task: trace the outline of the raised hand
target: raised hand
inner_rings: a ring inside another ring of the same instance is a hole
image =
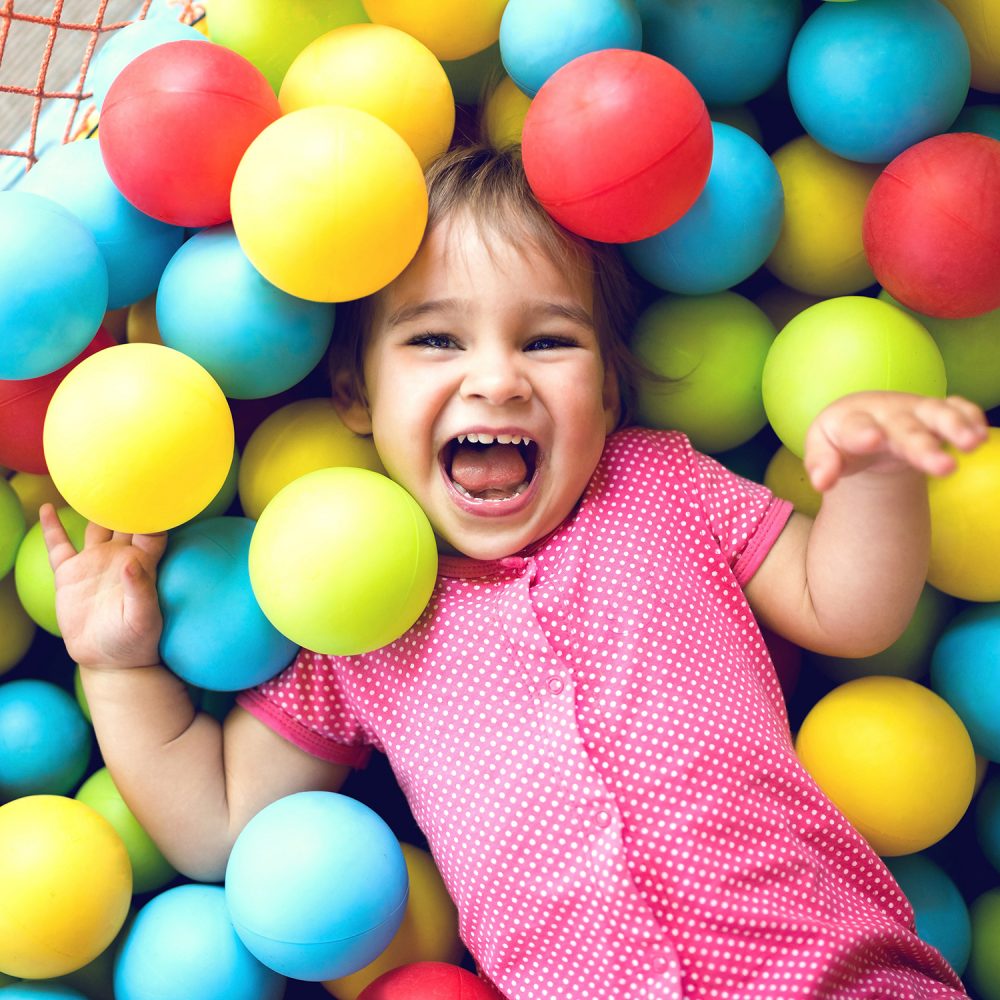
[[[163,625],[155,585],[156,568],[166,546],[166,535],[132,535],[115,532],[92,523],[86,527],[84,548],[77,554],[51,503],[40,508],[40,520],[51,566],[55,576],[57,621],[70,656],[82,665],[127,668],[159,663],[158,647]]]

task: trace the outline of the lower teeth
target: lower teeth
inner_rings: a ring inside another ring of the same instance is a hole
[[[480,502],[491,503],[506,502],[522,494],[528,488],[528,482],[525,481],[518,485],[515,490],[511,495],[505,497],[487,498],[478,497],[472,494],[460,484],[453,480],[453,484],[457,491],[469,499]]]

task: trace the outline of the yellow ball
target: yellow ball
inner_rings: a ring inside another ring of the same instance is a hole
[[[311,301],[342,302],[374,293],[392,281],[413,258],[419,246],[427,221],[427,193],[421,166],[407,143],[389,126],[366,112],[339,106],[318,106],[291,112],[266,127],[249,146],[237,169],[231,191],[232,222],[244,253],[267,280],[288,293]]]
[[[456,60],[465,58],[486,48],[498,40],[501,20],[507,0],[479,0],[473,3],[463,0],[363,0],[364,9],[371,21],[396,27],[416,37],[441,60]]]
[[[431,961],[457,963],[462,956],[463,946],[458,935],[457,912],[431,856],[427,851],[405,843],[400,843],[409,878],[409,895],[403,920],[395,936],[384,951],[367,966],[347,976],[322,983],[326,990],[337,1000],[355,1000],[366,986],[381,975],[399,966],[421,961]]]
[[[91,962],[111,943],[126,918],[131,897],[131,867],[125,847],[112,826],[92,808],[80,802],[60,796],[42,795],[18,798],[0,807],[0,883],[4,905],[0,906],[0,972],[33,980],[65,975]]]
[[[520,144],[525,117],[533,99],[519,89],[512,79],[505,75],[487,99],[483,109],[483,126],[488,140],[495,149],[503,149],[509,146]]]
[[[813,488],[806,473],[803,461],[786,447],[782,445],[775,453],[768,464],[764,476],[764,484],[776,495],[793,503],[796,511],[811,517],[815,517],[821,505],[822,495]]]
[[[230,409],[220,387],[200,365],[186,355],[163,346],[137,343],[110,347],[84,360],[65,377],[52,397],[44,425],[43,444],[50,475],[69,505],[90,521],[128,533],[161,532],[187,521],[211,502],[225,481],[233,457],[234,433]]]
[[[23,658],[30,647],[36,631],[35,623],[24,609],[17,594],[14,574],[8,574],[0,583],[0,675],[17,665]]]
[[[29,527],[39,520],[39,510],[42,504],[51,503],[57,507],[67,506],[65,499],[59,493],[49,475],[24,472],[16,472],[8,481],[20,499],[25,516],[26,522]]]
[[[241,506],[246,516],[256,520],[273,497],[285,486],[306,473],[327,467],[342,466],[357,467],[380,473],[385,473],[371,438],[357,436],[343,424],[329,399],[305,399],[286,405],[269,416],[256,428],[246,444],[239,468],[238,489]]]
[[[156,297],[155,293],[129,307],[126,322],[126,341],[130,343],[139,343],[162,344],[162,340],[156,319]]]
[[[992,93],[1000,93],[1000,4],[994,0],[941,0],[960,24],[968,44],[971,58],[971,87]]]
[[[776,151],[772,157],[783,186],[785,211],[781,234],[765,266],[783,283],[800,291],[819,296],[842,295],[861,290],[874,283],[875,278],[864,253],[862,241],[862,221],[865,201],[882,168],[845,160],[826,150],[808,136],[800,136]]]
[[[436,541],[428,519],[410,495],[391,479],[367,470],[343,467],[321,469],[296,479],[277,494],[266,507],[254,528],[249,551],[249,573],[254,594],[264,614],[281,633],[307,648],[325,654],[356,655],[389,644],[408,630],[422,613],[434,587],[437,565]]]
[[[897,856],[923,850],[944,837],[960,821],[972,798],[977,764],[972,742],[959,717],[945,701],[928,688],[902,677],[868,676],[840,685],[818,702],[803,721],[795,743],[800,760],[825,793],[881,856]]]
[[[928,483],[931,517],[931,553],[928,582],[947,593],[965,600],[984,602],[1000,602],[1000,518],[997,501],[1000,496],[1000,429],[991,428],[986,442],[972,454],[954,453],[959,467],[951,476],[930,479]]]
[[[446,150],[451,142],[455,121],[455,103],[450,82],[440,62],[426,46],[401,30],[380,24],[357,24],[337,28],[316,39],[299,54],[289,68],[281,87],[279,101],[283,114],[309,107],[330,104],[346,106],[367,112],[391,127],[407,142],[423,167]]]

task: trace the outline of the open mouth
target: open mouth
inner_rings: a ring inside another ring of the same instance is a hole
[[[527,490],[537,469],[539,449],[533,440],[517,435],[470,433],[459,435],[448,442],[441,453],[442,465],[456,491],[469,500],[496,503],[513,500]]]

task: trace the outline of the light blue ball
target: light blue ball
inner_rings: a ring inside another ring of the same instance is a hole
[[[133,59],[159,45],[174,41],[191,40],[207,42],[207,38],[196,29],[177,20],[175,12],[173,17],[147,17],[114,32],[99,50],[89,66],[85,87],[92,91],[94,104],[100,108],[112,83],[119,74]]]
[[[242,251],[231,223],[199,231],[175,254],[164,271],[156,297],[156,319],[163,343],[197,360],[215,379],[228,397],[242,399],[272,396],[298,383],[320,362],[331,339],[335,314],[334,304],[301,300],[273,286],[256,271]]]
[[[65,795],[72,791],[83,776],[89,761],[92,745],[92,731],[73,696],[54,684],[38,679],[20,679],[0,683],[0,801],[36,794]]]
[[[1000,609],[1000,604],[985,604],[968,608],[955,616],[945,629],[932,654],[930,677],[932,688],[951,705],[968,730],[976,752],[992,761],[1000,761]]]
[[[968,45],[959,24],[945,6],[935,0],[858,0],[848,3],[823,3],[808,19],[794,40],[788,63],[788,89],[794,111],[808,134],[825,148],[846,159],[870,163],[886,163],[914,143],[947,130],[963,106],[969,88],[971,67]]]
[[[63,207],[40,195],[18,191],[1,191],[0,196],[0,380],[24,380],[47,374],[74,360],[91,341],[101,323],[108,304],[108,272],[102,255],[88,228]]]
[[[253,817],[238,837],[228,861],[225,884],[227,902],[236,930],[249,949],[265,964],[290,977],[312,981],[339,978],[366,966],[391,942],[405,914],[408,891],[408,878],[404,857],[395,836],[381,818],[364,804],[346,796],[328,792],[301,792],[276,801]]]
[[[293,659],[298,647],[274,628],[261,611],[252,591],[248,563],[249,546],[255,522],[247,518],[222,516],[195,521],[173,532],[158,570],[157,587],[164,624],[159,649],[165,665],[190,684],[215,691],[241,690],[273,677]]]
[[[1000,140],[1000,105],[971,105],[964,108],[955,120],[949,132],[972,132]]]
[[[702,295],[729,289],[754,273],[765,261],[777,241],[782,226],[784,203],[781,181],[773,162],[754,140],[733,126],[712,122],[714,146],[710,172],[705,187],[690,210],[664,232],[623,247],[624,256],[640,275],[660,288],[681,294]]]
[[[920,938],[939,950],[958,975],[962,975],[968,962],[971,949],[971,923],[968,908],[959,889],[949,875],[937,864],[923,855],[915,854],[907,856],[890,858],[884,861],[914,908],[917,934]]]
[[[675,66],[693,83],[707,104],[717,106],[740,104],[762,94],[776,82],[784,71],[792,42],[802,18],[801,0],[701,0],[697,3],[673,3],[662,0],[637,0],[643,27],[643,49]]]
[[[37,1000],[42,997],[48,1000],[88,1000],[83,994],[72,988],[56,983],[37,981],[23,981],[0,988],[0,1000]]]
[[[83,140],[56,147],[45,154],[27,175],[18,189],[46,197],[63,206],[84,224],[94,237],[108,270],[108,309],[122,308],[147,297],[154,292],[166,265],[183,241],[184,229],[150,218],[131,205],[115,187],[106,170],[97,140]]]
[[[169,997],[190,1000],[280,1000],[285,990],[285,979],[257,961],[241,942],[230,922],[223,887],[214,885],[186,884],[168,890],[154,897],[140,910],[117,955],[114,972],[114,993],[116,1000],[162,1000]]]
[[[534,96],[548,78],[573,59],[594,51],[612,48],[640,50],[642,42],[642,24],[634,0],[548,0],[544,4],[534,0],[509,0],[501,19],[499,39],[501,57],[505,70],[519,88],[530,96]]]

